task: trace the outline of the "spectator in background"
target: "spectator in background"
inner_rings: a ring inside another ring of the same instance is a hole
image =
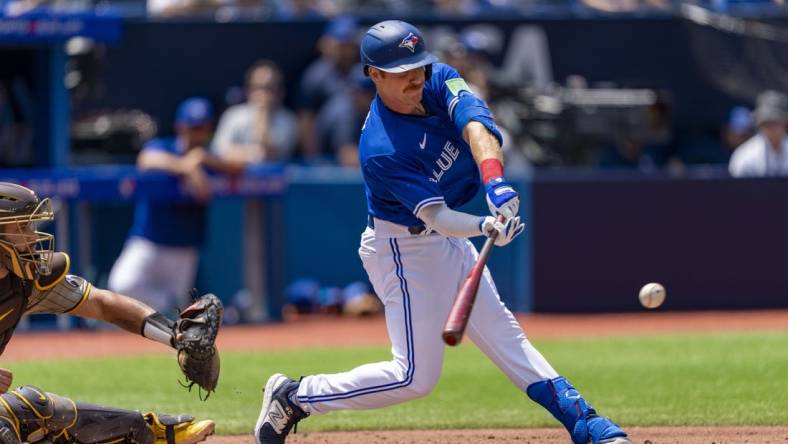
[[[320,58],[307,67],[300,82],[298,105],[298,122],[301,146],[301,157],[308,162],[319,160],[320,148],[316,132],[316,118],[323,105],[335,94],[348,94],[352,89],[355,79],[354,74],[362,69],[358,64],[358,29],[355,20],[349,17],[338,17],[328,24],[318,43]]]
[[[362,71],[358,70],[351,94],[335,94],[322,108],[317,118],[317,133],[322,153],[333,157],[338,165],[355,168],[359,167],[358,150],[358,142],[361,130],[371,102],[375,95],[375,86],[371,79],[363,75]]]
[[[737,106],[731,109],[727,120],[718,131],[698,130],[684,130],[677,137],[678,158],[671,159],[671,168],[676,172],[680,172],[685,165],[698,164],[727,164],[734,149],[754,135],[754,125],[751,112],[747,107]],[[680,166],[675,162],[681,162]]]
[[[630,134],[619,134],[614,136],[614,141],[603,146],[597,161],[597,165],[604,168],[636,168],[642,171],[651,171],[656,169],[656,161],[651,149],[644,144],[636,135]]]
[[[320,20],[336,13],[336,5],[330,0],[273,0],[274,10],[273,18],[281,20]]]
[[[225,0],[147,0],[147,16],[160,18],[181,17],[195,16],[212,17],[218,9],[227,3]]]
[[[772,8],[772,7],[788,5],[787,0],[700,0],[700,4],[704,6],[710,7],[719,11],[728,11],[729,8],[734,9],[748,8],[755,9]]]
[[[198,250],[203,241],[206,204],[211,194],[206,168],[229,173],[240,172],[238,166],[210,157],[206,149],[213,131],[213,113],[211,104],[203,98],[190,98],[180,104],[176,112],[175,138],[150,140],[140,152],[137,161],[137,168],[142,171],[159,171],[177,176],[194,197],[194,200],[182,202],[157,201],[144,198],[138,201],[135,210],[134,222],[123,250],[110,272],[108,286],[110,290],[131,296],[147,304],[162,313],[175,313],[178,307],[184,307],[191,301],[189,291],[193,285],[198,262]]]
[[[752,112],[749,108],[742,106],[736,106],[730,110],[728,122],[723,126],[720,136],[724,151],[729,157],[737,147],[741,145],[753,136],[755,132],[755,127],[753,119]]]
[[[454,67],[469,86],[474,94],[486,101],[490,101],[490,85],[489,79],[495,68],[490,61],[490,56],[485,45],[487,38],[482,32],[475,30],[466,30],[458,36],[452,35],[444,36],[440,42],[438,52],[442,61]]]
[[[580,0],[580,3],[587,8],[604,12],[620,13],[655,10],[670,10],[672,7],[672,0]]]
[[[765,91],[758,96],[754,117],[758,128],[758,133],[736,149],[731,158],[729,165],[729,172],[735,177],[750,177],[788,175],[788,137],[787,133],[788,119],[788,95],[775,91]]]
[[[4,1],[0,0],[0,15],[5,15],[11,17],[20,16],[33,13],[84,13],[92,10],[94,6],[93,2],[89,0],[10,0]]]
[[[226,160],[245,164],[288,160],[292,156],[298,136],[296,119],[292,112],[282,105],[284,90],[281,71],[273,61],[261,60],[252,65],[247,71],[245,80],[247,101],[231,107],[224,112],[220,120],[212,147],[213,153]]]
[[[147,13],[149,17],[162,18],[195,17],[214,19],[218,21],[225,22],[241,19],[264,19],[270,17],[273,12],[272,7],[267,0],[147,0]]]
[[[433,13],[439,17],[447,18],[468,17],[476,15],[480,12],[480,6],[477,0],[433,0]]]

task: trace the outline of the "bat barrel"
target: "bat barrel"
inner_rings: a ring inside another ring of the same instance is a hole
[[[445,344],[452,346],[458,345],[461,341],[471,313],[485,265],[490,254],[495,240],[495,236],[491,236],[484,244],[476,263],[468,275],[465,281],[458,292],[444,327],[442,334],[442,338]],[[499,216],[499,221],[503,220],[503,216]]]

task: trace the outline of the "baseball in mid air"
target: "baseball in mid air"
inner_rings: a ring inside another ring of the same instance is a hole
[[[642,306],[649,309],[655,309],[662,305],[666,296],[665,288],[661,284],[652,282],[647,284],[642,287],[639,293],[639,299]]]

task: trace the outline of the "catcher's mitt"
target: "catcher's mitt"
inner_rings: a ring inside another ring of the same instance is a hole
[[[216,389],[220,370],[219,354],[215,346],[215,341],[222,322],[223,306],[219,298],[212,294],[207,294],[202,296],[191,305],[182,311],[175,327],[175,345],[179,365],[187,380],[186,386],[190,389],[195,383],[209,394]]]

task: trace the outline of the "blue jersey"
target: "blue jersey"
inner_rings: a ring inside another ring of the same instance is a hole
[[[501,136],[485,103],[474,95],[452,67],[435,62],[431,78],[425,83],[422,102],[429,115],[417,116],[400,114],[387,108],[377,95],[373,101],[361,134],[359,145],[359,157],[365,184],[369,215],[405,226],[421,224],[418,215],[421,209],[431,204],[444,203],[451,208],[456,208],[470,201],[476,194],[480,186],[480,174],[468,144],[462,139],[462,129],[472,120],[482,122],[501,142]]]
[[[141,198],[137,203],[135,208],[134,223],[130,231],[130,236],[137,236],[145,238],[157,244],[171,246],[189,246],[198,247],[203,243],[206,212],[206,206],[195,202],[173,202],[152,200]],[[143,150],[157,150],[178,156],[182,156],[185,152],[175,139],[154,139],[146,144]]]

